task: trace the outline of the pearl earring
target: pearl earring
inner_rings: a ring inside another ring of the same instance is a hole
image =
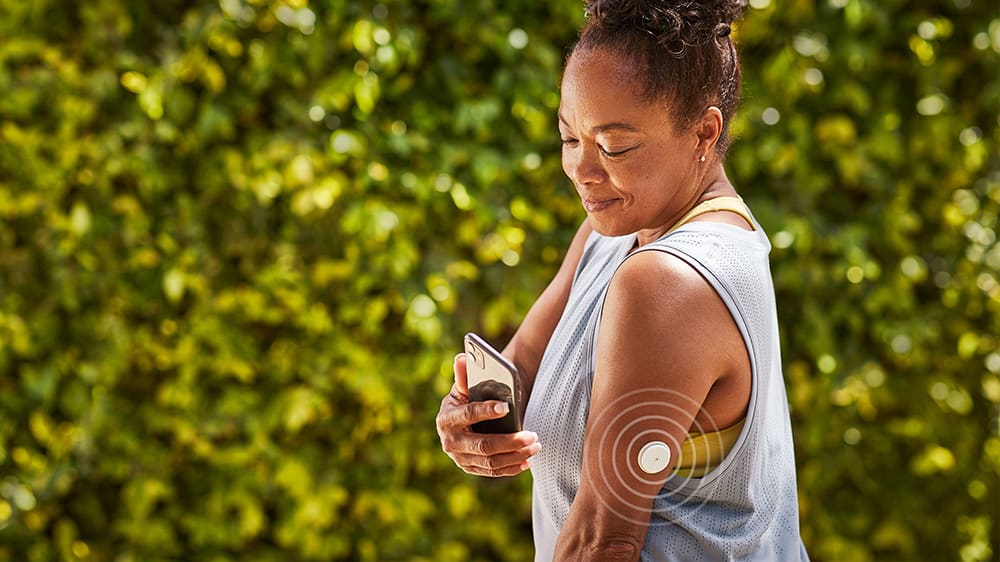
[[[705,162],[706,160],[706,159],[705,155],[701,155],[699,159],[700,162]]]

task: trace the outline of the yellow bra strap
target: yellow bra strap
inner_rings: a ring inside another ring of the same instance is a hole
[[[727,211],[735,213],[739,215],[746,220],[753,230],[757,230],[742,198],[738,197],[724,196],[704,201],[697,205],[681,218],[667,233],[668,234],[679,228],[694,218],[702,214],[718,211]]]

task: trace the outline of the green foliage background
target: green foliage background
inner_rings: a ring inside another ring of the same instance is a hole
[[[491,481],[463,475],[440,450],[432,422],[463,332],[476,329],[501,346],[554,271],[583,213],[561,168],[554,118],[562,57],[583,17],[578,1],[324,0],[126,1],[0,0],[0,559],[62,560],[243,559],[525,559],[531,557],[529,477]],[[785,367],[797,444],[804,541],[816,560],[915,559],[989,560],[1000,556],[1000,282],[998,134],[1000,17],[995,1],[755,0],[738,30],[746,84],[727,170],[771,235]]]

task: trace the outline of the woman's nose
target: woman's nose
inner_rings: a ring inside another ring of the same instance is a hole
[[[564,155],[564,170],[569,177],[576,183],[581,185],[595,183],[602,181],[605,176],[605,172],[596,149],[588,149],[579,147],[573,152],[572,156]]]

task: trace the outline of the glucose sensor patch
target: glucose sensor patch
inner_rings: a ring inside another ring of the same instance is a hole
[[[640,469],[647,474],[655,474],[661,472],[669,463],[671,455],[670,451],[666,444],[661,441],[654,441],[646,444],[642,447],[638,454],[638,461]]]

